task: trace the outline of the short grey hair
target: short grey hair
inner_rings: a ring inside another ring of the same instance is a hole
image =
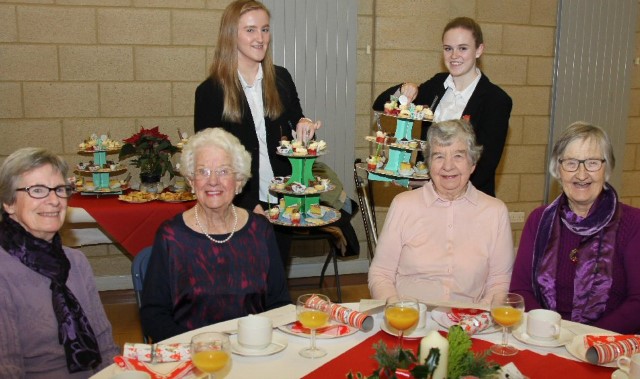
[[[60,173],[67,184],[68,179],[67,175],[69,168],[68,164],[60,157],[47,149],[34,147],[28,147],[17,150],[8,156],[0,168],[0,203],[10,205],[15,203],[18,184],[21,176],[30,171],[49,164],[55,171]]]
[[[226,152],[232,158],[232,168],[236,176],[236,180],[241,181],[241,190],[251,176],[251,156],[242,144],[238,138],[221,128],[216,127],[202,130],[189,138],[188,142],[184,145],[180,160],[180,171],[182,175],[193,180],[195,167],[195,156],[197,151],[202,148],[215,147],[219,148]]]
[[[482,153],[483,147],[477,144],[474,129],[468,121],[460,119],[454,119],[440,122],[430,126],[427,133],[427,143],[424,150],[424,156],[430,169],[431,155],[434,146],[448,146],[452,144],[458,139],[462,140],[467,145],[467,152],[472,164],[476,165]]]
[[[558,180],[560,179],[560,164],[559,160],[563,158],[567,146],[574,141],[579,140],[583,141],[592,140],[599,146],[604,156],[606,162],[605,166],[605,180],[608,181],[612,172],[615,167],[615,158],[611,141],[607,134],[602,128],[584,121],[579,121],[570,125],[560,136],[554,145],[549,164],[549,170],[551,175]]]

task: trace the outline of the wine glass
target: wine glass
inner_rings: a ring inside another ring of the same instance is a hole
[[[218,372],[225,368],[231,360],[231,355],[230,340],[226,334],[214,332],[206,332],[192,336],[191,343],[191,356],[193,364],[201,371],[207,373],[209,379],[215,379],[213,373]]]
[[[419,320],[419,305],[417,299],[405,296],[393,296],[386,299],[385,310],[385,318],[388,325],[399,331],[399,349],[402,349],[404,332],[406,330],[416,326]]]
[[[324,326],[328,324],[331,311],[331,303],[327,296],[319,294],[306,294],[298,297],[296,309],[297,319],[302,325],[302,326],[311,330],[311,346],[303,349],[298,353],[305,358],[317,358],[325,356],[327,352],[316,347],[316,329]]]
[[[495,354],[503,356],[511,356],[517,353],[518,349],[508,344],[508,340],[510,331],[510,327],[514,326],[522,320],[525,304],[522,296],[514,293],[499,293],[492,296],[491,309],[491,313],[493,320],[503,328],[501,343],[492,345],[489,349]]]

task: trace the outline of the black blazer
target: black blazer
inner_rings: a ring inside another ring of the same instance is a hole
[[[483,73],[463,112],[463,117],[468,115],[476,135],[477,143],[483,146],[483,152],[474,172],[470,179],[474,186],[482,192],[495,197],[495,173],[503,151],[506,139],[512,107],[512,101],[508,94],[492,82]],[[418,94],[413,103],[431,106],[435,97],[438,96],[438,100],[435,105],[436,108],[445,93],[444,83],[449,73],[440,73],[418,86]],[[397,91],[401,85],[397,85],[390,88],[378,96],[373,105],[374,110],[382,111],[385,102],[389,101],[389,97]],[[425,140],[427,131],[431,123],[424,122],[421,134],[421,139]]]
[[[242,123],[235,123],[222,119],[224,91],[219,84],[209,77],[197,87],[195,95],[194,128],[195,132],[211,127],[221,127],[238,138],[251,155],[251,177],[240,195],[236,196],[235,204],[252,211],[259,202],[259,144],[254,122],[246,97],[243,96]],[[278,119],[272,120],[265,116],[267,144],[270,161],[275,176],[284,176],[291,174],[291,166],[287,158],[276,154],[276,150],[282,135],[292,141],[292,132],[300,119],[304,117],[294,82],[288,71],[283,67],[275,66],[276,74],[277,89],[284,106],[284,112]]]

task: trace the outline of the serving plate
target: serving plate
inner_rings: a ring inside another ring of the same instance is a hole
[[[164,192],[157,195],[157,200],[169,203],[179,203],[192,201],[196,200],[196,195],[189,192]]]
[[[340,212],[330,207],[325,206],[321,206],[323,214],[322,218],[302,217],[299,224],[294,224],[291,220],[289,215],[285,215],[283,211],[277,219],[269,219],[273,224],[294,227],[302,227],[321,226],[329,224],[334,222],[338,220],[341,216]]]
[[[452,312],[452,308],[444,307],[437,307],[431,311],[431,318],[444,328],[448,330],[452,325],[458,325],[458,322],[452,320],[448,315],[448,313]],[[494,324],[483,330],[474,334],[488,334],[498,332],[501,330],[499,326]],[[478,309],[477,311],[481,312],[485,312],[485,310]]]
[[[118,200],[125,202],[134,204],[138,204],[150,202],[156,200],[158,196],[157,194],[137,192],[134,191],[129,193],[128,195],[119,195]]]
[[[613,333],[601,333],[599,334],[595,333],[583,334],[575,336],[572,341],[565,345],[566,348],[569,353],[576,358],[584,362],[591,363],[586,358],[586,352],[588,348],[584,343],[584,337],[588,335],[600,336],[613,335],[617,335]],[[614,368],[618,367],[615,361],[607,363],[599,365],[601,366]]]
[[[429,333],[429,329],[425,327],[418,329],[417,328],[413,330],[409,333],[403,335],[403,338],[408,339],[417,339],[425,337]],[[381,325],[381,330],[391,335],[395,336],[399,336],[399,332],[397,330],[386,325],[386,322],[383,321]]]
[[[332,322],[329,326],[323,327],[316,330],[316,339],[330,339],[342,337],[354,334],[359,330],[354,327],[336,322]],[[295,322],[277,327],[278,329],[286,333],[307,338],[311,338],[310,329],[304,328],[297,320]]]

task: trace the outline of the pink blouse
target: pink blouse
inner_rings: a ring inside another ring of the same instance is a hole
[[[514,250],[507,206],[500,200],[489,196],[479,191],[470,183],[464,196],[453,201],[441,199],[429,183],[421,188],[403,193],[394,198],[385,221],[368,275],[368,283],[373,299],[383,299],[398,294],[414,297],[424,302],[455,301],[490,304],[492,294],[508,291],[514,259]]]

